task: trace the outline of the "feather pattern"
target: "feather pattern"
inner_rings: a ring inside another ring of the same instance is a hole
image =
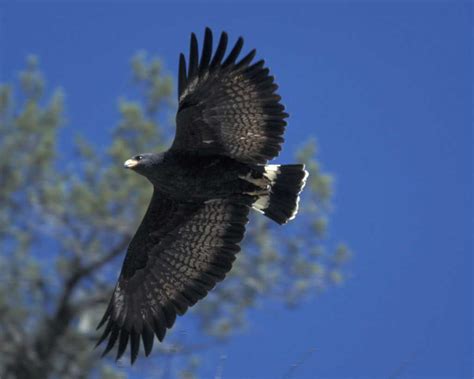
[[[216,199],[200,203],[177,202],[169,199],[156,189],[148,210],[135,236],[130,244],[118,282],[107,310],[99,326],[106,325],[102,336],[99,340],[98,345],[108,338],[108,342],[103,354],[107,354],[119,340],[116,358],[120,359],[129,345],[132,365],[139,353],[141,338],[146,356],[151,353],[154,335],[162,342],[167,329],[171,328],[175,322],[176,316],[184,314],[188,308],[204,297],[222,279],[231,268],[236,254],[240,249],[238,245],[244,234],[252,199],[245,197],[237,199]]]
[[[201,59],[199,63],[197,40],[195,34],[191,35],[189,70],[187,79],[180,68],[179,95],[179,110],[177,116],[177,131],[171,150],[198,152],[202,154],[216,154],[225,155],[242,162],[263,164],[278,155],[284,140],[283,136],[288,116],[280,102],[281,98],[275,92],[278,87],[262,60],[252,64],[256,51],[252,50],[238,62],[238,58],[243,46],[244,40],[240,37],[225,58],[228,38],[224,31],[212,58],[212,32],[206,27]],[[185,67],[185,63],[180,61],[180,67]]]

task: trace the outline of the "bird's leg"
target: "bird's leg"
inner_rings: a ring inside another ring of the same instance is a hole
[[[248,173],[248,174],[244,176],[239,174],[239,178],[245,181],[253,184],[262,189],[269,189],[270,184],[270,180],[264,176],[260,178],[255,178],[250,174],[252,173]]]
[[[270,194],[269,193],[269,190],[265,189],[261,189],[259,190],[248,192],[243,192],[243,194],[253,196],[257,196],[257,197]]]
[[[251,173],[245,175],[241,175],[238,177],[246,183],[248,188],[245,188],[243,194],[253,196],[257,196],[268,195],[270,188],[270,180],[264,176],[260,178],[253,177]]]

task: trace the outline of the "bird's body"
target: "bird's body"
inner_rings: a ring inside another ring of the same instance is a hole
[[[258,167],[252,168],[252,165],[239,162],[231,158],[217,155],[203,155],[192,153],[186,153],[166,152],[158,163],[154,164],[147,177],[156,188],[171,198],[180,201],[205,201],[214,198],[223,198],[256,190],[256,186],[241,178],[249,174],[257,175]]]
[[[176,318],[201,299],[228,273],[240,249],[239,244],[244,235],[250,209],[254,209],[281,225],[294,218],[298,210],[299,195],[305,183],[307,173],[302,164],[278,165],[268,163],[281,149],[287,116],[276,92],[277,86],[262,60],[252,64],[255,49],[237,62],[244,41],[240,37],[226,58],[227,34],[222,33],[214,54],[212,47],[212,32],[206,29],[201,59],[199,55],[196,36],[192,33],[188,69],[184,57],[180,55],[178,92],[179,100],[176,136],[170,149],[163,153],[148,153],[137,155],[125,162],[126,167],[146,177],[154,187],[154,193],[142,222],[130,243],[114,293],[99,326],[106,325],[98,344],[108,339],[104,354],[108,353],[118,342],[117,359],[121,357],[129,344],[132,364],[137,357],[141,339],[147,356],[151,352],[155,335],[161,342],[168,328],[172,327]]]

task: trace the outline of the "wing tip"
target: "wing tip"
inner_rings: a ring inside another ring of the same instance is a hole
[[[239,36],[231,51],[222,65],[222,67],[227,67],[233,65],[238,57],[243,46],[244,42],[243,36]]]
[[[188,75],[188,79],[192,78],[197,74],[198,70],[199,55],[198,48],[198,43],[196,35],[193,31],[191,34],[190,43],[190,50]]]
[[[178,97],[181,97],[184,91],[187,84],[186,60],[184,53],[180,53],[179,58],[178,80]]]
[[[199,76],[203,75],[204,73],[208,68],[210,60],[212,55],[212,51],[213,37],[211,29],[208,27],[205,28],[203,47],[202,48],[201,61],[199,65]]]

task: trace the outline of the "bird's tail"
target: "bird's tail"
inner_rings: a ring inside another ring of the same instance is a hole
[[[253,209],[257,210],[276,222],[280,224],[284,224],[295,217],[298,211],[300,194],[305,184],[308,174],[303,164],[292,164],[288,165],[265,165],[263,174],[270,184],[270,190],[267,192],[258,196],[257,200],[252,205]]]

